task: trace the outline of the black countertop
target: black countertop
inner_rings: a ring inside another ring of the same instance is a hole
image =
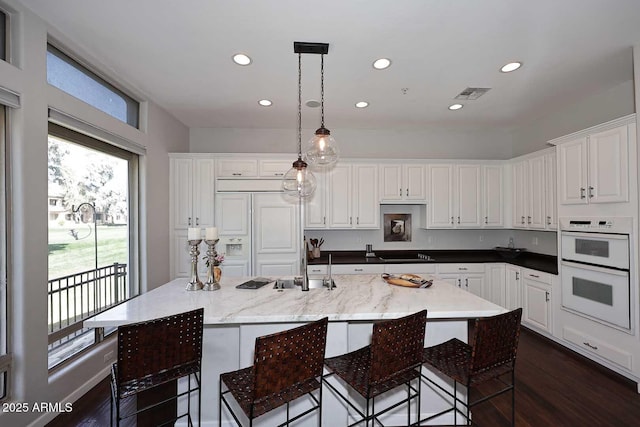
[[[308,261],[309,265],[328,263],[328,254],[332,253],[332,264],[380,264],[391,263],[395,264],[412,263],[489,263],[502,262],[549,273],[557,275],[558,271],[557,257],[525,251],[520,253],[514,258],[506,258],[499,252],[495,250],[417,250],[403,251],[399,250],[393,251],[381,250],[375,251],[376,257],[366,257],[364,251],[322,251],[321,257]],[[432,258],[428,261],[419,259],[417,254],[425,254]],[[387,258],[386,262],[379,258]]]

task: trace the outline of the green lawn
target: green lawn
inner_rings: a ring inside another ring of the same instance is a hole
[[[95,268],[94,233],[93,225],[79,224],[72,226],[50,226],[48,235],[49,267],[49,279],[52,279]],[[116,262],[123,263],[128,263],[127,233],[128,229],[126,225],[119,225],[115,226],[98,226],[97,232],[98,240],[98,266],[102,267]],[[74,239],[70,232],[71,228],[78,232],[78,240]]]

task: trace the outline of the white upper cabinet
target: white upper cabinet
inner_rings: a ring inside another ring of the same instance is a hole
[[[616,127],[599,131],[595,129],[586,135],[581,135],[569,140],[558,141],[559,169],[558,174],[560,195],[559,202],[566,205],[577,204],[626,202],[629,200],[629,140],[630,125],[621,125]]]
[[[512,224],[514,228],[527,228],[528,204],[527,192],[528,178],[528,165],[526,161],[520,161],[513,164],[512,173]]]
[[[198,158],[171,158],[170,167],[171,193],[170,193],[172,212],[171,222],[174,229],[185,229],[189,227],[209,227],[214,225],[214,159]]]
[[[258,167],[258,173],[260,177],[268,177],[281,178],[285,175],[288,170],[292,168],[293,161],[280,160],[276,160],[260,159]]]
[[[216,225],[220,236],[243,236],[249,234],[249,216],[250,194],[246,193],[230,193],[228,194],[220,194],[216,195],[216,204],[215,208],[216,214]]]
[[[228,159],[218,159],[217,170],[217,176],[223,178],[254,178],[258,176],[258,159],[238,159],[240,158]]]
[[[549,153],[544,155],[545,169],[545,189],[546,193],[545,204],[546,216],[545,221],[547,229],[557,229],[558,225],[557,204],[557,174],[556,153]]]
[[[383,164],[379,166],[380,184],[380,201],[384,203],[426,203],[425,177],[425,165],[419,164]]]
[[[327,221],[328,213],[328,175],[327,171],[322,173],[314,173],[317,185],[313,194],[305,200],[305,228],[310,229],[325,229],[329,226]]]
[[[528,160],[528,185],[527,214],[527,227],[533,229],[544,229],[546,226],[546,212],[545,203],[546,199],[545,184],[545,163],[544,156],[539,156]]]
[[[504,202],[503,179],[503,165],[485,165],[482,167],[483,177],[483,225],[486,227],[504,227]]]
[[[557,229],[556,199],[556,174],[555,153],[545,150],[545,152],[532,157],[517,161],[513,164],[512,171],[512,224],[514,228],[537,229]]]
[[[380,219],[378,199],[378,166],[374,164],[338,164],[328,174],[328,191],[327,195],[328,205],[328,218],[327,222],[329,228],[380,228]]]
[[[482,166],[477,164],[463,164],[459,165],[443,164],[433,164],[428,166],[429,201],[427,205],[427,228],[479,228],[483,225],[482,210]]]

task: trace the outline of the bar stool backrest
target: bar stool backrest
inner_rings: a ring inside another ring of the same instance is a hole
[[[473,375],[504,365],[511,365],[512,368],[515,363],[520,331],[520,326],[522,311],[522,307],[515,310],[495,316],[476,319],[471,361],[470,374]]]
[[[423,310],[414,314],[402,318],[382,321],[374,323],[371,347],[371,358],[370,379],[372,383],[383,381],[396,374],[421,364],[424,344],[427,310]]]
[[[118,384],[125,385],[157,375],[175,370],[176,378],[200,370],[202,355],[203,316],[204,309],[200,308],[192,311],[143,322],[118,327],[118,353],[117,368]],[[170,375],[165,380],[171,380]]]
[[[317,321],[292,329],[256,338],[253,369],[254,375],[254,395],[252,399],[256,400],[282,391],[289,387],[302,382],[320,377],[322,373],[326,342],[328,319],[326,317]]]

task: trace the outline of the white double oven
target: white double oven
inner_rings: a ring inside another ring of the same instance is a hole
[[[630,281],[631,259],[630,239],[632,235],[632,217],[606,217],[604,218],[560,218],[561,242],[561,267],[562,305],[564,309],[625,330],[631,330],[631,285]]]

